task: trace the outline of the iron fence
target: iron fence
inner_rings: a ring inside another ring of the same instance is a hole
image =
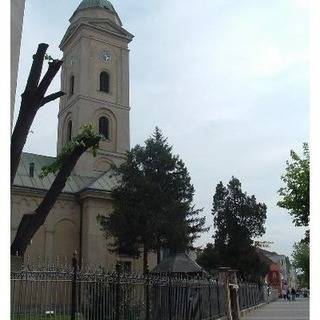
[[[36,320],[40,319],[75,320],[205,320],[216,319],[226,315],[227,295],[225,283],[213,277],[196,277],[148,274],[144,276],[119,272],[106,272],[102,269],[88,270],[78,270],[77,265],[63,267],[63,268],[52,267],[40,270],[25,269],[11,274],[11,316],[13,320]],[[241,283],[239,287],[239,300],[241,310],[265,301],[263,293],[263,287],[255,284]]]
[[[27,319],[34,320],[51,318],[62,320],[70,319],[103,320],[202,320],[215,319],[226,314],[225,307],[226,292],[224,284],[213,278],[192,277],[148,274],[144,276],[117,272],[109,273],[102,270],[88,271],[78,271],[77,268],[61,269],[52,268],[48,270],[25,270],[11,274],[11,315],[14,320]]]
[[[266,298],[265,291],[265,286],[253,283],[240,283],[239,285],[239,289],[238,293],[239,299],[240,310],[246,309],[264,302]]]
[[[278,296],[278,292],[277,289],[264,285],[253,283],[246,283],[244,282],[239,284],[239,288],[238,292],[240,311],[257,305],[263,303],[268,303],[277,300]]]

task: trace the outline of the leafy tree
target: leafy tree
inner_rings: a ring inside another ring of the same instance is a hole
[[[294,250],[292,255],[293,261],[293,266],[298,269],[297,270],[302,272],[302,276],[301,278],[302,282],[301,285],[307,287],[309,287],[310,267],[310,263],[309,259],[310,250],[308,241],[304,240],[302,240],[299,242],[294,244]]]
[[[67,180],[81,155],[90,148],[95,156],[101,137],[95,133],[91,125],[88,125],[83,127],[81,132],[66,145],[53,163],[47,167],[43,167],[41,176],[42,178],[51,173],[53,174],[57,174],[50,188],[45,195],[42,201],[36,209],[30,213],[24,214],[20,223],[14,240],[11,246],[11,255],[15,255],[24,256],[26,250],[33,236],[44,223],[50,211],[54,205],[63,189]]]
[[[309,217],[310,213],[309,204],[309,188],[310,166],[310,157],[308,143],[303,143],[303,155],[302,157],[292,150],[291,151],[291,161],[287,161],[285,174],[281,177],[283,182],[285,183],[285,187],[280,188],[278,192],[281,198],[277,205],[282,208],[287,209],[293,218],[293,221],[296,226],[309,226]],[[307,237],[308,239],[308,232]]]
[[[20,160],[23,148],[25,144],[32,124],[39,109],[48,103],[64,95],[61,91],[45,96],[50,85],[60,68],[63,62],[62,60],[54,59],[47,55],[46,51],[48,48],[48,44],[40,43],[36,53],[33,57],[33,62],[27,82],[25,90],[22,96],[21,104],[17,121],[15,125],[11,140],[11,185],[13,183]],[[49,60],[49,64],[48,69],[41,81],[40,80],[44,60]]]
[[[114,168],[115,174],[119,179],[119,185],[113,189],[112,194],[114,211],[108,216],[99,216],[98,218],[107,239],[113,238],[113,251],[126,252],[130,254],[140,256],[142,247],[145,272],[147,269],[147,258],[150,251],[158,252],[158,262],[160,248],[168,248],[172,250],[184,250],[192,246],[193,242],[204,229],[205,218],[200,218],[199,213],[203,210],[195,209],[193,205],[194,188],[187,170],[181,159],[177,156],[172,154],[172,148],[157,127],[152,136],[146,140],[144,147],[137,145],[127,154],[127,161],[118,168]]]
[[[213,206],[212,213],[214,217],[214,226],[216,230],[214,236],[214,247],[219,260],[220,266],[226,266],[238,269],[242,277],[253,277],[257,278],[266,271],[266,266],[260,260],[256,252],[254,245],[253,238],[261,236],[265,233],[265,227],[266,213],[267,209],[265,204],[257,202],[255,196],[250,196],[245,192],[242,191],[240,181],[233,176],[226,188],[221,181],[217,186],[215,194],[213,198]]]

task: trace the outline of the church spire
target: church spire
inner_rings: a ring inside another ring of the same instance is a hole
[[[80,131],[81,126],[90,123],[104,136],[95,159],[89,153],[82,156],[75,169],[76,174],[91,176],[98,175],[108,170],[112,164],[118,165],[125,159],[125,155],[130,146],[129,125],[129,53],[128,46],[134,36],[120,26],[120,19],[111,3],[106,0],[83,0],[70,19],[70,25],[60,45],[63,55],[64,62],[61,73],[62,89],[66,94],[60,101],[58,139],[58,153],[62,148],[64,144]]]

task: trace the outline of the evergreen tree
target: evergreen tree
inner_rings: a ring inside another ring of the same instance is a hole
[[[213,244],[209,242],[206,246],[198,256],[196,262],[203,268],[208,272],[210,272],[214,270],[218,265],[219,267],[219,258],[218,253]]]
[[[242,191],[240,181],[233,176],[226,188],[221,181],[217,186],[215,194],[213,198],[213,206],[212,213],[214,217],[214,226],[216,230],[214,236],[214,246],[219,262],[219,266],[225,266],[234,268],[239,270],[241,277],[246,278],[257,279],[266,272],[266,266],[261,263],[255,249],[253,242],[254,238],[261,236],[265,233],[266,205],[262,203],[257,202],[255,196],[250,196],[246,193]]]
[[[118,186],[113,189],[112,194],[114,211],[108,216],[99,216],[98,218],[107,239],[113,238],[113,251],[124,251],[132,255],[140,256],[143,247],[144,271],[146,271],[148,253],[152,251],[157,252],[159,261],[159,253],[161,248],[168,248],[174,251],[184,250],[191,247],[194,241],[204,229],[205,218],[198,217],[201,211],[193,206],[194,189],[188,171],[181,159],[177,156],[172,154],[172,148],[157,127],[152,136],[146,140],[144,147],[138,145],[128,152],[127,161],[118,168],[114,168],[116,177],[120,180]]]

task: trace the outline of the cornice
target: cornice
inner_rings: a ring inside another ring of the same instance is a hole
[[[112,200],[111,193],[112,192],[97,190],[93,190],[87,189],[78,193],[77,196],[78,198],[81,202],[88,199],[95,199],[108,200]]]
[[[134,36],[127,31],[125,29],[121,28],[123,30],[119,30],[119,32],[123,31],[129,35],[127,35],[121,34],[95,25],[91,23],[85,21],[81,21],[76,25],[70,25],[66,32],[66,33],[60,43],[59,48],[62,50],[68,43],[78,30],[82,28],[83,27],[87,27],[93,29],[94,29],[100,32],[109,34],[110,35],[116,39],[120,39],[125,41],[128,45],[131,42]],[[101,41],[106,44],[106,41],[96,38],[94,40]],[[92,39],[92,37],[82,35],[82,37],[87,37],[88,39]],[[120,48],[124,48],[123,47],[119,45],[111,44]],[[113,25],[110,26],[114,27]]]
[[[122,109],[120,110],[130,111],[131,109],[130,107],[119,104],[117,104],[107,101],[82,95],[77,95],[75,98],[70,101],[70,102],[63,110],[59,111],[58,116],[59,117],[66,113],[72,106],[82,99],[90,102],[99,103],[104,105],[107,104],[111,105],[113,108]]]
[[[18,186],[13,186],[11,189],[11,196],[14,195],[28,196],[32,196],[40,198],[43,198],[47,192],[48,190],[39,189],[35,188],[26,187]],[[61,200],[75,201],[77,199],[76,198],[75,194],[71,193],[64,192],[59,195],[58,199]]]
[[[58,198],[58,200],[64,200],[73,201],[84,200],[90,198],[95,199],[112,200],[111,193],[112,192],[99,190],[84,189],[84,190],[78,192],[73,194],[71,193],[61,193]],[[31,196],[35,197],[42,198],[44,197],[47,191],[47,190],[38,189],[34,188],[24,187],[13,186],[11,190],[11,196],[15,195],[26,196]]]

